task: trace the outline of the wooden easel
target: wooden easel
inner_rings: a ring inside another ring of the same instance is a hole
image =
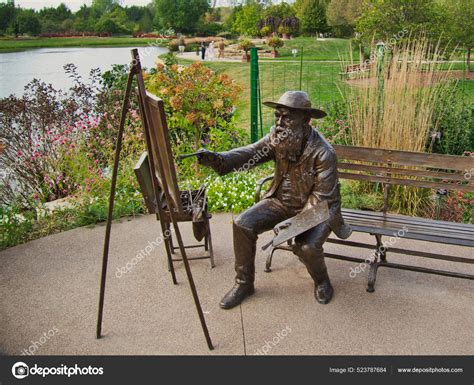
[[[170,184],[172,176],[170,172],[169,161],[172,160],[170,149],[165,146],[158,147],[160,143],[159,137],[167,127],[155,116],[151,113],[153,106],[147,98],[139,55],[137,49],[132,49],[132,61],[128,76],[125,94],[123,102],[112,176],[106,230],[104,243],[98,312],[96,338],[101,338],[102,323],[106,281],[110,239],[115,194],[119,163],[126,116],[128,111],[131,91],[134,77],[137,79],[139,108],[143,127],[145,134],[150,169],[151,173],[155,202],[160,202],[160,192],[164,192],[164,197],[168,208],[167,213],[174,230],[190,287],[201,324],[209,349],[213,351],[213,345],[208,330],[195,285],[176,217],[180,203],[175,191]],[[173,283],[177,284],[174,268],[168,252],[168,266],[172,276]],[[157,204],[157,219],[164,218],[165,214],[160,204]],[[165,236],[165,229],[162,221],[160,221],[163,235]],[[164,115],[164,109],[162,112],[162,118]],[[151,102],[156,104],[156,100]]]

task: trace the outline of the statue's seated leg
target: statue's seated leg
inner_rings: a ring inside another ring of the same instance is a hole
[[[315,287],[314,294],[317,301],[322,304],[326,304],[330,302],[333,294],[333,289],[328,275],[324,257],[323,245],[331,233],[330,227],[326,223],[322,223],[312,229],[307,231],[295,238],[295,243],[293,249],[294,252],[305,265],[308,271],[315,283]]]
[[[256,244],[259,234],[272,229],[275,225],[289,217],[288,213],[277,199],[271,198],[262,200],[241,214],[234,220],[233,227],[233,237],[235,260],[236,282],[234,286],[224,297],[219,304],[221,308],[228,309],[240,304],[244,298],[254,293],[255,264]]]

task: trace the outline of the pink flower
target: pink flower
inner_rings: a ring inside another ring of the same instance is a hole
[[[23,152],[20,150],[17,151],[17,156],[21,157],[22,155],[23,157]]]

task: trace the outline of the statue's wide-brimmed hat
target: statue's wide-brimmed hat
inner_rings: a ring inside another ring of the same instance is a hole
[[[312,118],[319,119],[324,117],[327,115],[324,111],[311,107],[311,102],[309,98],[307,93],[302,91],[287,91],[281,96],[277,102],[269,101],[262,102],[263,104],[269,107],[274,108],[284,107],[288,108],[301,110],[310,112]]]

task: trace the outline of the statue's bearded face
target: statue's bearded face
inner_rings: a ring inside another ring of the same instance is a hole
[[[308,129],[310,119],[303,111],[281,107],[278,107],[275,112],[275,129],[272,134],[271,139],[277,153],[281,153],[284,159],[294,162],[298,159],[301,154]]]

